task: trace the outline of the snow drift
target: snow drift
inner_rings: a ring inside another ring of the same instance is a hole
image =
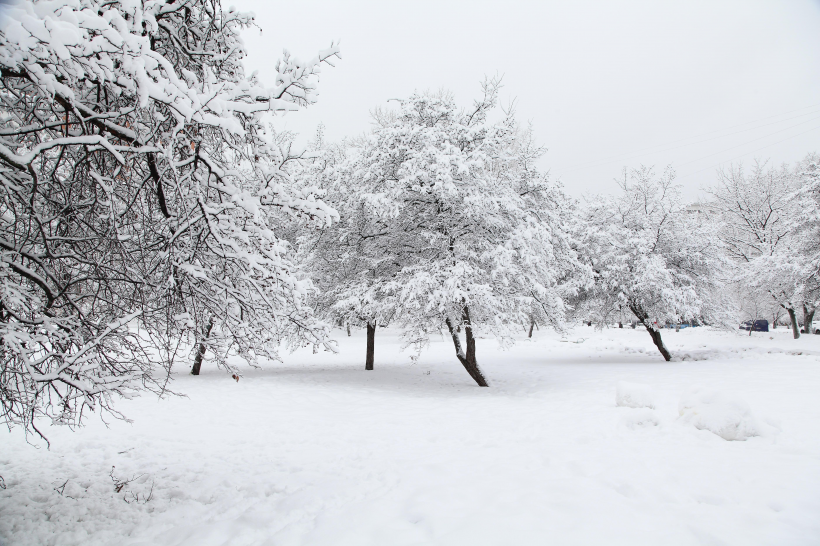
[[[762,435],[762,427],[745,402],[737,399],[730,398],[720,392],[710,390],[700,387],[693,387],[682,396],[679,405],[679,412],[682,420],[693,425],[698,429],[710,431],[726,440],[735,441],[744,441],[750,437]]]

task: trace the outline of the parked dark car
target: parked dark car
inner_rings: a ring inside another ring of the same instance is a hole
[[[765,332],[769,332],[769,324],[768,320],[762,319],[753,320],[748,320],[744,322],[740,325],[740,329],[748,331],[751,329],[753,331]]]

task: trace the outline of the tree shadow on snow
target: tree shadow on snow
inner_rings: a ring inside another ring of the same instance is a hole
[[[388,364],[379,366],[377,362],[376,370],[366,371],[363,366],[347,364],[331,365],[271,365],[263,368],[243,370],[242,380],[247,381],[262,380],[320,386],[337,386],[341,388],[355,388],[416,395],[425,394],[432,396],[455,395],[471,396],[489,390],[478,387],[464,370],[460,370],[455,366],[451,369],[441,366],[402,364]]]

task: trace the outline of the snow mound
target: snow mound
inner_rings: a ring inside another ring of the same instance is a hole
[[[682,396],[679,405],[679,413],[684,422],[689,423],[702,430],[708,430],[728,441],[744,441],[750,437],[762,435],[762,426],[751,412],[749,406],[743,401],[730,398],[722,393],[695,386]]]
[[[620,381],[616,387],[616,406],[636,408],[655,408],[653,391],[649,385]]]

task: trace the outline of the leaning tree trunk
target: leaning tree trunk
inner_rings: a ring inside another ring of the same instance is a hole
[[[487,386],[486,381],[478,366],[476,358],[476,346],[471,324],[468,308],[465,305],[463,313],[463,320],[465,327],[465,333],[467,349],[466,352],[466,358],[474,371],[476,377],[481,379],[478,385]]]
[[[213,326],[213,317],[211,317],[208,324],[203,340],[200,342],[198,350],[194,360],[194,363],[191,372],[192,375],[199,375],[201,367],[202,362],[207,349],[205,342],[209,337]]]
[[[815,313],[816,309],[813,307],[808,307],[805,303],[803,306],[804,328],[805,333],[809,334],[813,333],[812,327],[813,317]]]
[[[671,361],[671,355],[663,343],[660,330],[649,320],[649,316],[642,308],[630,305],[632,312],[645,327],[654,343],[666,361]]]
[[[488,387],[488,384],[477,363],[476,356],[475,340],[469,318],[469,312],[465,305],[463,313],[463,317],[467,349],[465,353],[462,347],[458,331],[453,325],[449,318],[445,321],[451,334],[453,341],[457,357],[469,374],[476,382],[481,387]]]
[[[367,323],[367,338],[366,359],[365,370],[374,370],[374,355],[375,337],[376,325],[375,321]]]
[[[793,332],[793,338],[797,340],[800,336],[799,326],[796,318],[796,314],[794,308],[786,308],[786,312],[787,311],[790,318]]]

